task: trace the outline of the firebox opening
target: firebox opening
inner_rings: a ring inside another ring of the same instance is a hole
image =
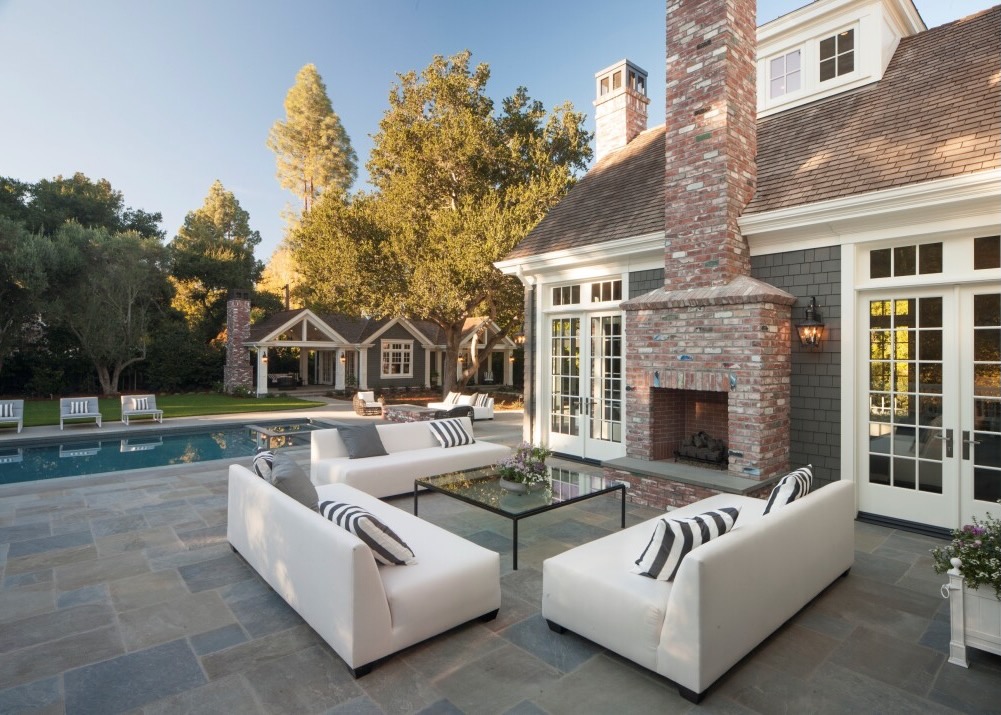
[[[728,392],[658,388],[651,388],[651,443],[653,460],[673,460],[686,442],[701,442],[704,438],[692,439],[701,433],[712,439],[721,442],[722,459],[718,465],[725,469],[728,438]],[[681,459],[688,459],[687,455],[682,454]]]

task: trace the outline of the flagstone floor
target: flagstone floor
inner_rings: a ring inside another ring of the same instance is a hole
[[[466,625],[406,650],[378,665],[370,675],[355,681],[339,658],[226,544],[226,461],[201,464],[0,487],[0,713],[79,713],[515,713],[519,714],[688,712],[767,713],[1001,713],[1001,657],[972,650],[969,670],[947,663],[948,603],[938,594],[943,578],[933,573],[928,552],[935,539],[857,522],[855,566],[714,685],[700,707],[684,701],[667,681],[577,636],[550,632],[539,614],[542,559],[618,528],[616,497],[600,498],[526,520],[520,524],[519,571],[511,571],[510,522],[438,495],[422,496],[420,515],[502,554],[503,604],[496,621]],[[520,412],[477,426],[478,436],[516,443]],[[651,509],[629,506],[628,524],[654,516]],[[411,498],[394,500],[399,508],[412,509]],[[306,463],[309,451],[297,450],[297,458]]]

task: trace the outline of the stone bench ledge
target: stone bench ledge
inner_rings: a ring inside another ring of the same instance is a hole
[[[636,475],[659,478],[696,486],[722,493],[745,495],[753,495],[773,486],[783,475],[776,476],[768,479],[760,480],[736,476],[727,471],[708,469],[672,461],[650,461],[627,457],[602,461],[602,467],[606,469],[625,471]]]

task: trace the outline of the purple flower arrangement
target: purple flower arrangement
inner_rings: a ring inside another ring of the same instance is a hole
[[[968,524],[952,532],[952,539],[948,545],[930,550],[935,562],[934,566],[936,573],[944,573],[952,567],[951,559],[958,559],[966,584],[972,588],[977,588],[982,585],[992,587],[997,598],[1001,601],[1001,521],[988,514],[983,522],[974,517],[972,524]]]
[[[497,468],[500,476],[510,481],[523,483],[529,485],[545,482],[549,478],[545,461],[552,453],[549,449],[543,446],[533,445],[527,442],[522,442],[511,455],[498,463]]]

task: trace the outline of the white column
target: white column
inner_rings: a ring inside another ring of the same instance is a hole
[[[261,348],[256,351],[257,359],[257,375],[256,394],[259,396],[268,394],[268,384],[267,377],[268,371],[267,352],[267,348]]]
[[[504,368],[504,372],[503,385],[513,385],[513,363],[511,359],[513,355],[513,351],[509,349],[505,349],[503,354]]]
[[[368,348],[360,348],[358,355],[358,390],[368,390],[367,377],[367,358]]]
[[[424,374],[423,383],[425,387],[430,387],[431,385],[430,377],[431,369],[432,352],[430,348],[424,345],[424,354],[425,358],[424,363]]]
[[[345,387],[345,363],[346,357],[344,349],[338,349],[334,357],[335,363],[334,367],[335,371],[335,382],[334,387],[338,390],[343,390]]]

